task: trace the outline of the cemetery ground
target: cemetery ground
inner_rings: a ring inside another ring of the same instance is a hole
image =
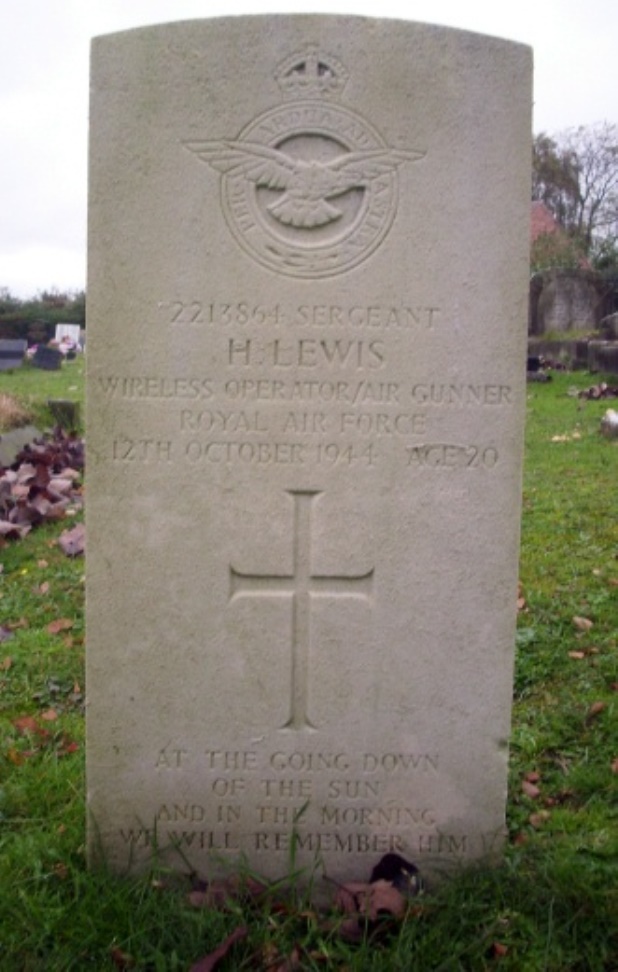
[[[359,942],[348,941],[345,915],[319,912],[282,885],[256,897],[231,896],[222,910],[204,906],[196,876],[173,877],[156,866],[143,878],[122,879],[103,872],[89,873],[85,865],[83,557],[67,557],[56,541],[81,513],[36,528],[22,540],[4,542],[0,552],[0,965],[4,972],[63,972],[90,969],[181,970],[214,968],[216,957],[205,958],[235,932],[238,939],[217,967],[230,970],[395,970],[425,972],[495,969],[523,972],[615,972],[618,967],[618,524],[616,490],[618,442],[599,435],[600,418],[611,401],[585,401],[571,392],[600,382],[599,375],[556,373],[550,383],[529,385],[522,547],[517,644],[505,863],[495,870],[480,867],[460,872],[452,881],[409,900],[404,917],[361,922]],[[49,397],[81,400],[83,363],[79,359],[50,374],[29,368],[0,375],[0,391],[13,395],[34,413],[35,425],[50,420],[44,405]]]

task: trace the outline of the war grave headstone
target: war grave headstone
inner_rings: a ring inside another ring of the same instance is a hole
[[[517,578],[528,274],[531,70],[529,49],[503,40],[414,23],[305,15],[210,20],[146,28],[95,39],[92,52],[88,317],[88,780],[91,859],[119,870],[144,868],[152,859],[209,876],[244,862],[267,878],[284,877],[292,861],[315,879],[365,876],[386,852],[400,853],[428,874],[498,853],[503,836]]]

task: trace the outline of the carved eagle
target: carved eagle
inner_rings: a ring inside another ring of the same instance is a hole
[[[408,152],[382,148],[348,152],[326,162],[294,158],[281,150],[258,143],[236,140],[222,141],[191,141],[183,144],[219,172],[234,175],[240,174],[259,187],[282,191],[281,195],[266,207],[272,216],[283,224],[303,228],[307,228],[325,225],[340,218],[344,212],[328,201],[353,189],[367,187],[373,180],[392,172],[404,162],[418,160],[424,156],[424,152]]]

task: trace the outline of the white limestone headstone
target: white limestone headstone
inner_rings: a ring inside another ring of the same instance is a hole
[[[96,39],[93,44],[90,173],[88,484],[88,775],[91,857],[120,870],[158,860],[209,875],[244,861],[268,878],[283,877],[291,865],[338,880],[366,877],[383,854],[395,850],[430,874],[496,853],[503,835],[516,598],[527,309],[531,90],[531,52],[521,45],[464,32],[407,22],[304,15],[224,19],[145,28]]]

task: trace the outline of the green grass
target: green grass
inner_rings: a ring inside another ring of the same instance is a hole
[[[471,869],[420,900],[407,919],[387,935],[350,946],[338,935],[338,925],[301,908],[236,905],[227,914],[188,907],[184,885],[157,872],[136,881],[86,871],[84,854],[83,633],[83,560],[66,559],[54,542],[67,522],[33,531],[25,540],[0,548],[0,624],[14,626],[13,637],[0,644],[0,965],[2,972],[60,972],[128,968],[158,972],[186,970],[240,924],[247,923],[250,934],[220,966],[228,970],[279,970],[296,945],[302,954],[300,969],[370,972],[471,972],[495,968],[507,972],[614,972],[618,969],[618,775],[611,766],[618,757],[618,585],[618,443],[599,436],[599,419],[611,402],[583,402],[567,393],[572,386],[586,387],[599,379],[579,372],[529,387],[521,578],[526,605],[519,615],[508,820],[510,840],[502,868]],[[39,408],[48,397],[81,399],[81,361],[53,373],[24,370],[0,377],[0,388]],[[525,795],[521,782],[533,773],[539,796]],[[72,626],[52,635],[47,626],[60,618],[72,621]],[[20,732],[15,720],[36,718],[37,731]],[[590,619],[590,630],[579,630],[572,618]]]
[[[33,424],[42,429],[53,426],[53,418],[47,406],[48,399],[62,399],[77,402],[80,407],[80,417],[83,422],[84,380],[84,370],[85,364],[83,355],[78,355],[73,361],[63,361],[60,371],[48,371],[33,367],[30,362],[26,362],[19,368],[6,372],[0,372],[0,393],[4,392],[13,396],[32,414]],[[0,422],[0,433],[5,431]]]

